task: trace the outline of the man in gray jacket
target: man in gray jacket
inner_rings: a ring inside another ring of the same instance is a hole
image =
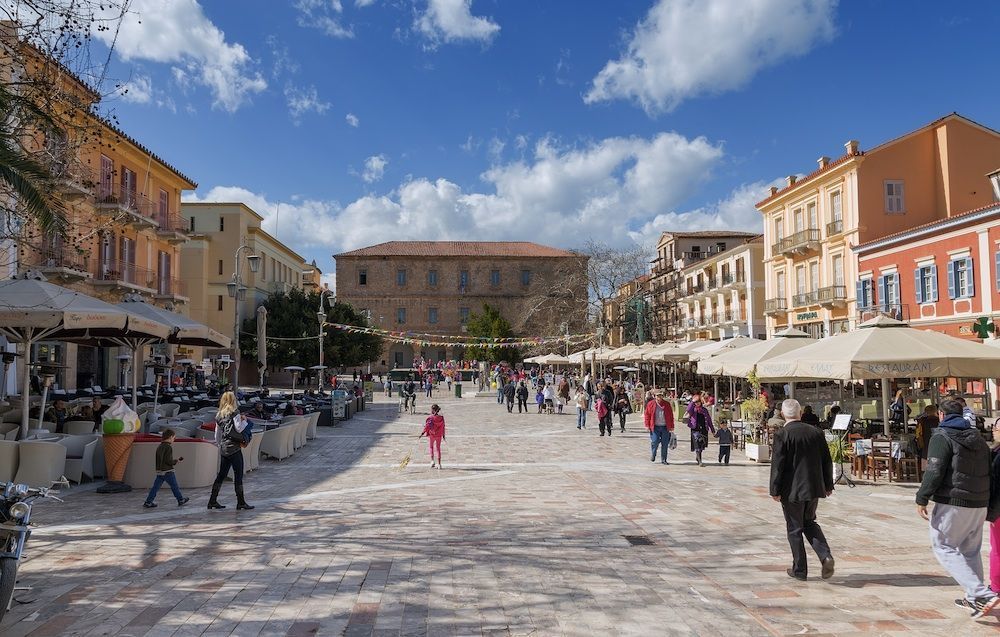
[[[980,553],[983,529],[991,494],[991,451],[977,429],[973,428],[963,416],[963,405],[956,399],[946,398],[939,405],[941,423],[932,436],[928,448],[928,464],[915,499],[918,515],[930,521],[930,535],[933,552],[940,563],[964,590],[966,596],[955,600],[955,604],[977,618],[994,610],[1000,599],[984,582]],[[929,516],[927,508],[929,500],[935,503]]]

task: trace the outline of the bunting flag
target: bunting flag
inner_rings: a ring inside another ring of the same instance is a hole
[[[392,331],[369,327],[332,323],[325,323],[325,327],[347,332],[373,335],[390,341],[408,344],[417,344],[425,347],[432,346],[498,347],[534,347],[557,343],[575,344],[593,340],[598,336],[594,333],[573,334],[557,336],[521,337],[477,337],[462,335],[431,334],[403,331]]]

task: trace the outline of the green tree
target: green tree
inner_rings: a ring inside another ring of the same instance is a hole
[[[307,294],[296,287],[285,293],[271,295],[264,304],[267,310],[267,355],[269,367],[277,368],[292,365],[308,368],[318,363],[319,328],[317,320],[317,312],[320,302],[319,293],[314,292]],[[324,364],[331,367],[358,366],[380,357],[382,349],[382,339],[377,336],[327,328],[324,339]],[[332,307],[326,310],[327,322],[364,327],[367,323],[366,318],[348,304],[336,301]],[[256,360],[258,347],[256,314],[243,322],[240,341],[241,355],[248,360]],[[301,340],[269,340],[275,338]]]
[[[469,336],[478,337],[505,338],[514,337],[511,325],[501,314],[498,309],[484,303],[482,312],[472,314],[467,323],[467,332]],[[523,356],[517,347],[490,347],[478,346],[468,348],[466,356],[480,360],[496,363],[502,361],[506,361],[512,364],[521,362]]]

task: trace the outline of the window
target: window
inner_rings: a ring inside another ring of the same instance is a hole
[[[917,303],[928,303],[938,301],[937,276],[936,265],[928,265],[920,267],[915,270],[915,294]]]
[[[830,197],[831,221],[842,221],[843,218],[842,213],[842,196],[840,191],[831,194]]]
[[[899,277],[898,273],[890,273],[879,277],[878,282],[880,300],[879,305],[885,311],[898,307],[900,302],[899,289]]]
[[[101,154],[101,169],[99,189],[99,195],[102,200],[107,199],[113,195],[113,182],[114,164],[113,160]]]
[[[874,281],[870,278],[860,280],[856,282],[856,302],[859,309],[869,308],[874,306],[875,302],[874,293]]]
[[[267,258],[262,255],[262,257],[260,260],[260,273],[261,281],[266,281],[267,263]],[[273,271],[273,260],[272,258],[272,273]]]
[[[468,287],[469,283],[469,270],[461,270],[459,274],[459,285],[462,290],[464,290]]]
[[[785,272],[778,272],[776,282],[777,282],[776,289],[776,298],[782,299],[786,298]]]
[[[819,263],[814,261],[809,264],[810,290],[815,291],[819,289]]]
[[[794,211],[793,215],[794,223],[794,232],[796,233],[801,232],[804,228],[804,218],[802,209],[799,208]]]
[[[130,205],[136,202],[137,180],[135,171],[123,167],[121,175],[121,201]]]
[[[784,238],[783,231],[784,230],[783,223],[783,219],[779,217],[775,219],[774,224],[775,243],[780,242]]]
[[[396,278],[398,286],[406,286],[406,269],[398,269]]]
[[[189,220],[189,231],[191,232],[195,232],[196,228],[195,218],[193,215]]]
[[[804,266],[798,266],[796,269],[796,286],[795,290],[797,295],[805,294],[806,288],[806,271]]]
[[[493,269],[495,270],[491,270],[490,277],[490,282],[491,286],[499,286],[501,278],[500,275],[500,270]],[[1000,260],[997,261],[1000,262]]]
[[[367,269],[358,269],[358,286],[367,286]]]
[[[836,286],[845,286],[844,271],[844,261],[842,255],[835,255],[832,259],[833,283]]]
[[[428,307],[428,324],[438,324],[438,308],[434,307]]]
[[[465,324],[469,321],[470,315],[470,308],[466,307],[459,307],[459,315],[460,323]]]
[[[396,315],[396,320],[397,324],[405,324],[406,320],[406,308],[397,308]]]
[[[1000,291],[1000,252],[995,253],[995,281],[997,290]]]
[[[166,222],[169,213],[168,198],[168,194],[165,190],[159,189],[159,202],[158,212],[161,224]]]
[[[225,231],[225,221],[224,217],[220,216],[219,221],[219,229],[220,233]]]
[[[218,274],[223,276],[224,272],[224,263],[222,259],[218,260]]]
[[[975,296],[974,283],[973,263],[971,257],[965,257],[956,259],[950,262],[948,268],[949,299],[967,298]]]
[[[529,286],[531,282],[531,271],[526,269],[521,271],[521,282],[522,286]]]
[[[817,206],[815,202],[807,204],[808,229],[815,229],[819,227],[818,220]]]
[[[884,182],[885,194],[885,213],[901,213],[905,211],[904,204],[904,192],[903,181],[890,181],[888,180]]]
[[[434,287],[438,285],[438,271],[433,269],[428,271],[428,286]]]
[[[222,311],[223,309],[223,296],[218,294],[217,299],[217,311]]]

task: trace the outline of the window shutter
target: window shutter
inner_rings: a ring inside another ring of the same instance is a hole
[[[967,293],[970,298],[975,296],[975,286],[974,282],[975,278],[973,267],[973,259],[968,256],[965,260],[967,283],[966,290],[967,288]]]
[[[924,303],[927,299],[924,299],[923,280],[923,274],[924,268],[917,268],[915,271],[915,297],[918,304]]]
[[[931,297],[929,300],[936,303],[939,299],[937,269],[935,264],[928,267],[931,286]]]
[[[884,311],[888,306],[888,298],[886,286],[887,284],[885,275],[881,275],[877,280],[878,292],[879,305]]]
[[[901,282],[900,277],[898,272],[892,275],[894,284],[894,293],[892,301],[893,305],[897,306],[901,305]]]
[[[858,308],[862,308],[866,306],[865,301],[865,281],[860,280],[856,282],[856,304]]]
[[[995,285],[997,290],[1000,291],[1000,250],[995,255]]]
[[[949,298],[952,299],[956,298],[955,264],[958,262],[949,262],[947,267],[948,283],[948,290]]]

